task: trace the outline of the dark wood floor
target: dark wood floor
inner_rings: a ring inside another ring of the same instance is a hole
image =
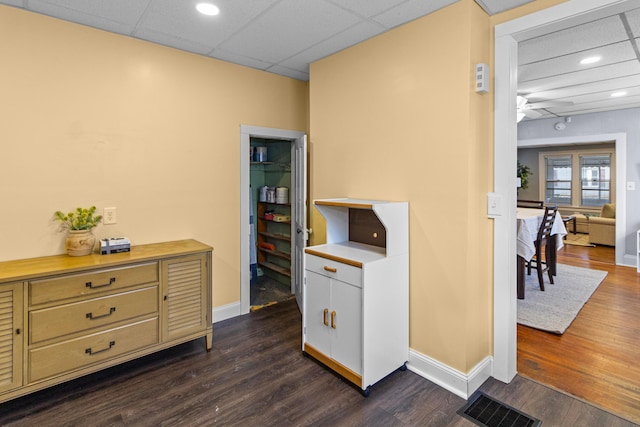
[[[16,426],[210,426],[444,426],[471,427],[475,425],[455,413],[466,403],[463,399],[409,371],[394,373],[374,386],[368,398],[317,363],[301,354],[301,317],[295,302],[292,300],[263,308],[250,314],[214,324],[213,350],[209,353],[204,350],[204,340],[197,340],[151,356],[0,405],[0,424]],[[542,421],[544,426],[629,426],[633,424],[581,401],[518,375],[508,386],[490,378],[480,389],[492,396]]]
[[[615,266],[615,249],[603,246],[592,248],[568,245],[559,251],[558,263],[608,271],[608,275],[583,308],[565,333],[559,336],[518,325],[518,354],[517,369],[519,374],[564,391],[622,416],[629,420],[640,423],[640,277],[635,268]]]

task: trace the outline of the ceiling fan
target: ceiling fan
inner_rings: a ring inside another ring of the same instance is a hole
[[[530,103],[528,99],[523,96],[517,95],[517,122],[519,122],[525,117],[532,119],[541,117],[543,113],[535,110],[555,107],[574,105],[572,101],[550,101],[532,102]]]

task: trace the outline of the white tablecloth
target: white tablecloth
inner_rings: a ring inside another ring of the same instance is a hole
[[[517,208],[517,254],[529,262],[535,254],[535,242],[539,228],[545,212],[543,209],[521,208]],[[552,228],[551,235],[559,235],[556,239],[558,249],[563,248],[563,241],[562,237],[566,235],[567,232],[559,212],[557,212]]]

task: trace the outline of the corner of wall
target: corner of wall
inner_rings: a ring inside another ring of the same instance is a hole
[[[414,350],[410,349],[409,354],[409,362],[407,366],[409,370],[438,385],[462,398],[467,399],[492,375],[493,359],[491,356],[487,356],[481,361],[467,374],[461,372]]]

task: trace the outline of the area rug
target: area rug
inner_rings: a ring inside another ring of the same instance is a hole
[[[589,234],[578,233],[574,235],[573,233],[569,232],[566,237],[566,238],[563,242],[568,245],[572,245],[590,247],[595,247],[595,245],[589,242]]]
[[[545,274],[545,292],[541,291],[537,279],[537,275],[534,270],[530,276],[525,274],[525,300],[517,300],[517,315],[518,323],[523,325],[557,334],[563,334],[575,318],[584,305],[606,276],[607,271],[594,270],[566,265],[557,264],[557,274],[554,278],[554,284],[549,284],[547,274]]]

